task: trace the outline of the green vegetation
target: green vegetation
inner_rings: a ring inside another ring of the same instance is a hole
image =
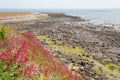
[[[5,31],[5,27],[0,26],[0,40],[4,40]]]
[[[37,37],[41,42],[44,41],[52,47],[57,50],[59,50],[63,52],[68,52],[80,54],[84,54],[86,52],[81,48],[76,46],[76,48],[74,49],[65,45],[59,44],[57,44],[48,38],[49,37],[43,36],[37,36]]]
[[[112,63],[107,64],[105,66],[106,68],[111,70],[111,72],[114,72],[115,71],[120,73],[120,66],[117,65]]]

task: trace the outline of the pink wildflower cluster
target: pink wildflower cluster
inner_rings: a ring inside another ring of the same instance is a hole
[[[45,63],[46,67],[43,66],[45,65],[40,63],[39,67],[38,68],[40,72],[44,73],[45,76],[49,76],[53,71],[56,71],[62,74],[62,75],[66,75],[67,76],[67,80],[81,80],[81,79],[78,75],[74,73],[70,70],[68,68],[65,64],[57,61],[55,59],[52,55],[44,46],[40,44],[39,40],[31,34],[22,34],[25,36],[29,39],[30,39],[31,42],[33,42],[32,45],[34,48],[35,49],[36,49],[36,53],[39,53],[37,51],[41,50],[40,51],[43,53],[38,56],[44,55],[42,56],[46,59],[44,60],[49,60],[48,63]]]
[[[13,65],[18,67],[20,67],[15,69],[15,70],[19,70],[18,73],[22,71],[24,71],[25,74],[24,75],[29,77],[33,75],[33,72],[35,72],[36,67],[35,67],[32,65],[27,66],[29,62],[29,57],[28,46],[28,42],[27,40],[23,38],[23,39],[19,37],[15,36],[17,35],[10,34],[8,38],[3,42],[1,42],[1,44],[2,46],[4,42],[6,46],[6,48],[7,50],[3,52],[0,53],[0,61],[4,64],[6,65],[6,70],[10,70]]]
[[[32,74],[33,76],[35,71],[36,73],[36,65],[32,64],[33,65],[28,66],[24,69],[19,71],[19,74],[23,74],[29,77],[30,78],[32,78]]]
[[[3,48],[0,48],[0,62],[2,62],[4,66],[5,63],[6,65],[6,70],[9,71],[10,71],[13,66],[18,66],[13,70],[17,71],[18,76],[25,76],[34,80],[34,78],[32,77],[40,75],[41,73],[44,74],[45,77],[49,77],[51,74],[56,72],[63,76],[65,79],[62,80],[82,80],[78,75],[74,73],[70,70],[68,68],[66,65],[56,60],[53,56],[44,46],[40,44],[39,40],[34,36],[31,34],[23,33],[25,34],[12,34],[10,32],[8,37],[6,37],[6,40],[0,42],[0,46],[4,46],[6,50],[3,50]],[[58,74],[57,76],[59,76]],[[4,51],[1,51],[2,50]]]

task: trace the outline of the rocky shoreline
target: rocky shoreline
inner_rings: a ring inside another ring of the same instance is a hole
[[[22,32],[27,32],[32,33],[37,36],[42,36],[42,38],[44,39],[40,40],[42,44],[48,48],[53,54],[56,58],[57,59],[65,63],[70,68],[74,71],[83,76],[84,80],[119,80],[120,78],[120,36],[120,32],[116,30],[116,29],[112,27],[108,27],[103,25],[95,25],[94,23],[90,23],[84,19],[83,18],[67,15],[66,15],[63,13],[46,13],[44,14],[48,14],[49,17],[43,19],[39,19],[28,21],[21,22],[5,23],[4,24],[16,29]],[[85,51],[81,52],[76,51],[78,49],[82,51],[83,50]],[[65,47],[65,49],[64,49],[60,47]]]

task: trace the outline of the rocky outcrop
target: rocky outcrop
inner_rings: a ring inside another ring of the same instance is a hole
[[[65,63],[72,69],[83,76],[85,80],[119,80],[120,70],[120,32],[116,31],[116,29],[112,27],[106,27],[102,25],[96,25],[85,20],[81,18],[77,17],[70,16],[62,14],[56,14],[48,13],[49,17],[45,19],[35,20],[34,21],[22,22],[13,23],[5,24],[11,26],[16,29],[20,31],[22,31],[32,33],[37,36],[41,36],[40,35],[44,36],[48,38],[53,42],[54,42],[54,45],[58,46],[67,46],[71,48],[76,49],[76,47],[80,47],[85,50],[85,53],[83,54],[76,54],[76,52],[65,51],[58,49],[53,48],[53,45],[46,41],[47,39],[42,40],[43,45],[47,47],[54,55],[57,59]]]

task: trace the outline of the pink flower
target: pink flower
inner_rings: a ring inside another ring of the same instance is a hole
[[[21,70],[17,73],[21,75],[24,73],[24,70]]]
[[[0,46],[4,45],[4,42],[0,41]]]
[[[25,73],[29,78],[30,76],[30,79],[36,70],[36,66],[34,64],[29,66],[25,69]]]
[[[6,70],[7,68],[8,72],[10,70],[10,66],[7,66]]]
[[[50,68],[46,68],[45,70],[44,68],[44,75],[47,76],[48,76],[49,72],[50,72]]]
[[[27,57],[23,57],[22,59],[17,62],[24,63],[26,62],[29,61],[29,58]]]
[[[0,54],[0,59],[5,60],[11,60],[10,54],[5,52]]]

